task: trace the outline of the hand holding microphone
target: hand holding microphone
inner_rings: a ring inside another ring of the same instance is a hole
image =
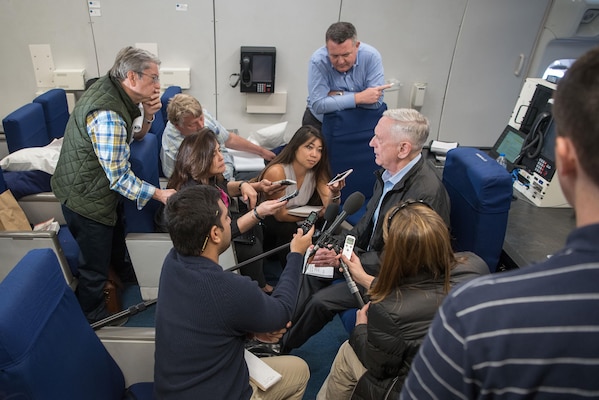
[[[365,198],[363,194],[359,192],[353,192],[347,199],[344,204],[342,212],[338,215],[330,226],[320,236],[311,253],[313,255],[321,248],[326,247],[330,242],[334,233],[337,229],[345,220],[348,216],[353,214],[358,211],[365,201]],[[330,210],[327,206],[327,212]]]
[[[340,263],[343,274],[347,284],[350,291],[355,297],[361,309],[364,305],[364,302],[360,294],[356,284],[353,280],[345,261],[349,259],[353,256],[353,250],[356,240],[354,236],[348,235],[347,234],[341,255],[345,258],[340,260]]]

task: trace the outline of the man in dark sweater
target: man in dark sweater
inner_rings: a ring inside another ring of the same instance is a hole
[[[244,343],[247,337],[266,342],[277,342],[288,327],[298,294],[303,255],[311,243],[313,229],[304,235],[300,228],[291,242],[287,264],[272,295],[266,295],[251,278],[222,270],[218,263],[219,255],[229,247],[231,238],[230,217],[217,189],[206,184],[184,188],[169,199],[164,210],[168,228],[174,247],[164,261],[159,286],[159,299],[156,312],[155,395],[157,399],[269,399],[280,398],[301,400],[309,377],[308,365],[296,356],[277,356],[262,359],[282,375],[282,379],[264,392],[249,381],[248,371],[244,358]]]

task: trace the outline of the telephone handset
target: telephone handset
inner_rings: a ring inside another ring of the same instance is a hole
[[[521,151],[527,158],[534,159],[538,157],[543,149],[546,130],[549,125],[552,116],[550,112],[543,112],[537,116],[526,138]]]
[[[241,65],[240,80],[243,85],[249,88],[252,84],[252,72],[250,66],[250,57],[246,56],[242,58]]]

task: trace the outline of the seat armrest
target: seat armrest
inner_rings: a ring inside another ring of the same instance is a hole
[[[55,252],[59,263],[66,281],[74,291],[79,281],[73,275],[71,269],[65,256],[55,231],[0,231],[0,247],[2,254],[2,263],[0,269],[0,280],[2,280],[27,252],[33,249],[40,248],[50,248]]]
[[[54,218],[61,226],[67,223],[62,212],[61,204],[54,194],[53,192],[44,192],[25,196],[19,199],[18,202],[28,219],[30,223],[34,225],[48,220]]]
[[[170,237],[168,233],[129,233],[126,237],[126,243],[132,264],[135,271],[140,288],[141,296],[143,300],[150,300],[158,298],[158,292],[159,280],[162,267],[165,258],[173,246]],[[236,265],[236,257],[233,246],[229,246],[227,250],[219,256],[219,262],[223,269],[229,269]]]
[[[125,385],[128,387],[134,383],[143,382],[150,382],[154,380],[155,327],[105,327],[96,331],[97,335],[104,345],[107,350],[122,370],[125,380]]]

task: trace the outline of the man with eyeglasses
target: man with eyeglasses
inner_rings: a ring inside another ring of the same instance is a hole
[[[139,210],[152,198],[164,203],[174,190],[163,190],[137,178],[130,168],[129,157],[131,140],[142,140],[148,131],[154,118],[154,114],[160,110],[159,59],[147,51],[128,46],[119,52],[110,71],[89,87],[77,103],[66,126],[60,157],[51,182],[53,191],[62,204],[62,210],[69,229],[78,243],[81,253],[77,294],[82,310],[90,322],[95,322],[109,316],[105,300],[104,289],[108,276],[109,264],[113,266],[123,282],[135,282],[135,275],[131,264],[125,261],[126,250],[123,216],[123,200],[135,201]]]
[[[307,107],[302,120],[303,125],[311,125],[321,129],[324,114],[340,110],[349,109],[359,107],[377,109],[382,105],[384,89],[391,88],[390,84],[384,85],[384,71],[380,53],[373,46],[357,41],[357,33],[354,25],[348,22],[337,22],[330,26],[325,35],[325,45],[314,52],[310,59],[308,75],[308,92]]]
[[[356,237],[355,253],[359,256],[365,271],[372,276],[378,276],[380,264],[380,255],[384,246],[383,235],[384,215],[394,206],[409,199],[427,202],[439,215],[449,227],[450,204],[449,197],[444,186],[433,167],[427,162],[421,153],[429,135],[429,121],[425,116],[413,109],[392,109],[384,112],[374,131],[374,135],[369,144],[373,149],[376,164],[382,167],[375,173],[376,179],[372,197],[367,205],[366,211],[356,225],[347,233]],[[291,328],[283,338],[280,351],[286,352],[299,347],[313,335],[319,331],[338,313],[348,309],[360,307],[356,299],[345,284],[332,284],[333,279],[304,275],[301,294],[299,298]],[[312,263],[317,266],[340,265],[335,251],[322,248],[313,256]],[[334,278],[342,278],[341,273]]]

